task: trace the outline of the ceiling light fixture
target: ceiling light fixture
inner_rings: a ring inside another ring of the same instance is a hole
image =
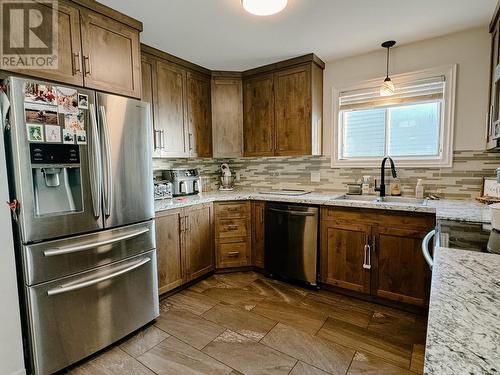
[[[395,87],[392,81],[389,76],[389,66],[390,48],[394,46],[396,43],[396,41],[387,41],[381,44],[382,48],[387,48],[387,64],[386,77],[381,87],[380,88],[380,95],[383,96],[390,96],[394,95],[395,89]]]
[[[250,13],[259,16],[267,16],[278,13],[284,9],[287,5],[288,0],[241,0],[242,5],[245,10]]]

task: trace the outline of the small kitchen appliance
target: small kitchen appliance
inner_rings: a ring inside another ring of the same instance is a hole
[[[200,190],[200,180],[199,173],[197,169],[174,169],[164,171],[162,175],[164,180],[169,181],[172,185],[172,193],[173,197],[186,196],[199,194]]]
[[[222,163],[220,169],[221,167],[221,175],[220,180],[221,182],[219,190],[222,191],[232,191],[234,188],[234,176],[233,176],[228,164],[226,163]]]
[[[172,183],[168,181],[155,181],[154,184],[154,199],[156,200],[169,199],[173,198],[172,189]]]

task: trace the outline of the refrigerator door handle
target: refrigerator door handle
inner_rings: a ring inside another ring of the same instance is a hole
[[[98,106],[101,114],[103,134],[104,146],[103,144],[105,158],[104,156],[104,187],[105,210],[105,214],[108,218],[111,214],[112,208],[112,191],[113,183],[112,172],[111,151],[109,135],[109,128],[108,126],[105,108],[104,106]]]
[[[118,270],[107,275],[88,280],[84,277],[82,277],[81,281],[79,280],[66,284],[61,285],[58,287],[48,290],[47,293],[48,296],[52,296],[62,294],[68,292],[73,291],[95,285],[108,280],[113,279],[117,277],[130,272],[138,268],[151,261],[151,258],[147,257],[139,261],[136,261],[129,266],[125,268],[118,269]]]
[[[89,161],[90,161],[89,165],[91,180],[91,188],[92,204],[95,218],[99,218],[101,215],[102,177],[100,143],[97,125],[96,112],[94,104],[90,104],[91,134],[91,143],[89,148],[90,156]]]
[[[55,248],[43,251],[44,256],[49,257],[51,256],[64,255],[77,252],[93,249],[97,247],[107,245],[137,237],[137,236],[141,235],[150,231],[150,228],[143,228],[136,230],[121,234],[121,235],[111,238],[100,241],[93,242],[70,246]]]

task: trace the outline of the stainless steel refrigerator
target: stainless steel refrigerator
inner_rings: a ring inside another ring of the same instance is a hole
[[[154,221],[151,132],[151,122],[147,103],[123,97],[29,79],[10,77],[7,81],[11,107],[5,136],[10,158],[9,180],[14,222],[18,233],[17,249],[23,284],[22,306],[24,310],[26,344],[34,374],[51,374],[109,345],[151,321],[159,315]]]

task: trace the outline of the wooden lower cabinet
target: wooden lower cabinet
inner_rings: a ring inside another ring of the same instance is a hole
[[[169,210],[158,214],[156,218],[156,232],[159,294],[162,294],[213,271],[215,266],[214,260],[213,233],[213,204],[202,204],[178,210]]]
[[[423,238],[435,225],[434,215],[403,213],[380,213],[375,210],[361,209],[321,208],[321,280],[325,284],[347,289],[385,299],[423,307],[427,306],[430,288],[430,272],[421,253],[421,243]]]
[[[252,202],[252,265],[259,268],[265,268],[265,211],[266,207],[265,202]]]
[[[225,202],[215,204],[215,235],[217,264],[217,268],[228,268],[250,266],[251,262],[252,241],[251,238],[252,227],[251,222],[251,202]]]

